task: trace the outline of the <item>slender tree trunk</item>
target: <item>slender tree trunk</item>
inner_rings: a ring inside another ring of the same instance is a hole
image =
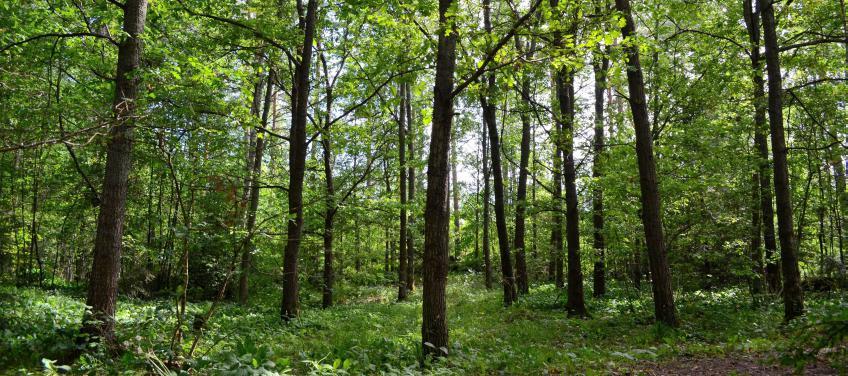
[[[758,0],[758,8],[761,14],[765,48],[765,55],[768,77],[768,108],[773,158],[775,197],[776,195],[778,225],[783,281],[784,319],[788,321],[804,313],[803,295],[800,285],[800,274],[798,264],[797,248],[793,226],[793,218],[792,201],[787,160],[788,150],[786,146],[782,107],[782,97],[783,93],[776,27],[773,4],[768,0]]]
[[[579,220],[578,200],[576,186],[576,171],[574,159],[574,120],[575,116],[574,101],[573,72],[565,72],[561,70],[557,75],[557,83],[556,87],[560,114],[563,124],[563,132],[562,137],[564,160],[564,173],[566,192],[566,229],[568,270],[567,299],[566,308],[570,316],[586,316],[582,269],[580,253]]]
[[[242,248],[239,283],[239,303],[246,306],[249,295],[249,275],[252,263],[253,241],[253,234],[255,230],[256,214],[258,207],[260,191],[260,180],[262,169],[262,161],[264,157],[265,141],[265,134],[264,130],[260,130],[256,132],[255,150],[253,154],[254,159],[251,170],[251,179],[247,214],[246,227],[247,234],[245,238],[245,242]],[[275,72],[271,70],[266,81],[266,87],[264,93],[264,104],[261,119],[261,124],[263,129],[267,127],[272,101],[273,83],[275,80]]]
[[[642,218],[652,279],[652,287],[655,310],[655,316],[657,320],[671,326],[679,326],[671,286],[671,275],[667,257],[663,232],[660,201],[653,149],[653,142],[645,97],[643,75],[639,59],[638,46],[632,43],[636,33],[629,0],[616,0],[616,9],[623,14],[626,22],[622,29],[622,35],[632,42],[625,47],[628,68],[627,72],[629,92],[629,99],[635,131],[637,159],[640,177]]]
[[[530,154],[531,130],[531,123],[529,115],[530,105],[528,98],[530,98],[530,78],[525,76],[522,80],[520,90],[523,98],[520,110],[520,117],[522,125],[522,134],[520,148],[520,156],[515,211],[515,223],[514,248],[516,267],[516,285],[518,294],[527,294],[529,291],[529,281],[527,272],[525,244],[525,221],[527,202],[527,187],[528,169]],[[516,45],[522,50],[520,40],[516,37]]]
[[[114,321],[117,295],[117,285],[119,274],[123,226],[127,195],[127,183],[131,162],[137,93],[139,80],[135,71],[139,67],[141,52],[141,41],[139,37],[143,32],[147,13],[147,0],[126,0],[123,7],[123,40],[119,43],[117,70],[115,81],[115,92],[113,104],[114,122],[108,134],[106,164],[95,239],[93,262],[86,303],[91,309],[84,317],[81,332],[101,338],[111,345],[115,345]]]
[[[754,142],[758,160],[759,195],[762,225],[763,242],[765,246],[765,252],[766,266],[764,270],[765,278],[770,292],[776,292],[780,290],[781,281],[779,267],[774,257],[777,248],[774,227],[774,212],[772,204],[772,189],[770,179],[768,149],[766,134],[766,115],[767,103],[765,95],[765,82],[762,75],[763,68],[760,52],[760,25],[758,15],[753,8],[752,0],[743,0],[743,10],[751,48],[750,56],[752,71],[752,80],[754,87]]]
[[[597,297],[605,295],[606,291],[605,266],[604,210],[603,192],[600,180],[603,176],[602,163],[605,139],[604,130],[604,96],[606,88],[606,77],[610,61],[601,53],[597,53],[593,66],[595,82],[594,122],[593,163],[592,171],[593,183],[593,246],[595,250],[596,258],[594,265],[593,280],[593,295]]]
[[[407,130],[408,148],[408,195],[407,204],[414,207],[415,199],[415,162],[416,158],[414,146],[415,140],[415,134],[412,115],[411,94],[411,88],[409,83],[405,83],[405,100],[408,131]],[[406,283],[408,292],[414,291],[414,270],[415,250],[414,243],[415,215],[414,211],[409,210],[409,215],[406,238],[407,259],[407,266]]]
[[[761,238],[762,228],[760,201],[760,180],[759,173],[755,172],[752,176],[751,229],[750,252],[752,272],[751,281],[751,290],[755,303],[757,300],[757,295],[762,294],[764,289],[763,282],[764,270]]]
[[[284,253],[283,274],[283,292],[280,316],[283,321],[287,321],[299,315],[298,260],[304,221],[303,216],[303,185],[307,147],[306,140],[307,111],[308,103],[313,44],[317,17],[317,0],[309,0],[305,17],[302,21],[304,36],[304,41],[301,47],[300,60],[295,69],[295,83],[293,87],[293,113],[289,144],[290,144],[289,167],[290,173],[288,195],[288,204],[289,218],[287,228],[287,241]]]
[[[484,116],[482,120],[483,124],[482,135],[482,147],[483,159],[482,164],[484,185],[483,194],[483,226],[482,243],[483,241],[484,280],[485,288],[492,289],[492,272],[490,242],[490,179],[488,139],[488,127],[486,124],[486,117]]]
[[[398,119],[399,171],[399,192],[401,211],[400,215],[399,244],[398,283],[398,301],[402,301],[406,300],[408,291],[407,286],[407,242],[408,236],[407,219],[407,188],[406,141],[406,103],[405,86],[401,83],[399,92],[401,99],[399,108],[400,112]]]
[[[425,236],[423,269],[422,342],[422,350],[426,356],[445,356],[449,345],[445,294],[447,278],[449,245],[448,236],[449,215],[448,210],[448,156],[453,116],[453,96],[457,35],[455,16],[452,11],[453,0],[439,0],[439,25],[434,92],[431,139],[428,161],[425,215]]]
[[[456,140],[457,134],[454,134],[451,138],[451,152],[450,156],[451,166],[451,178],[452,182],[451,189],[453,197],[453,213],[452,211],[454,226],[454,259],[458,262],[460,261],[461,245],[460,219],[459,204],[460,189],[457,174],[458,165],[457,160],[459,151],[457,147]],[[456,132],[457,128],[454,128],[454,132]]]
[[[494,186],[494,200],[496,227],[500,252],[502,279],[504,294],[504,305],[509,306],[516,300],[515,283],[513,273],[506,220],[504,199],[505,201],[504,187],[500,157],[500,146],[499,137],[496,126],[495,111],[494,105],[487,102],[485,98],[482,98],[484,115],[488,129]],[[494,85],[494,77],[490,75],[489,84]]]

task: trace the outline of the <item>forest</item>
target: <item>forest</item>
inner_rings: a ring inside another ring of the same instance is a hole
[[[596,375],[835,375],[848,373],[848,179],[848,14],[843,0],[0,0],[0,374],[303,375]]]

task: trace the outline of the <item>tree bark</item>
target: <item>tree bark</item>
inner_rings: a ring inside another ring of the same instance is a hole
[[[399,171],[399,192],[401,212],[400,214],[399,245],[398,280],[398,301],[403,301],[407,299],[407,269],[408,265],[407,260],[407,242],[408,236],[407,219],[407,186],[406,143],[406,102],[405,87],[401,83],[399,95],[401,99],[399,108],[400,112],[398,119]]]
[[[567,276],[567,299],[566,308],[570,316],[586,316],[582,269],[580,253],[579,220],[578,200],[576,186],[576,170],[574,160],[574,120],[575,116],[574,99],[573,72],[561,70],[556,73],[556,89],[558,97],[559,114],[563,124],[563,131],[561,140],[564,158],[564,173],[566,193],[566,227],[568,271]]]
[[[783,281],[784,319],[788,321],[804,313],[803,295],[800,285],[800,276],[795,236],[793,228],[793,212],[787,160],[787,150],[783,123],[782,100],[783,93],[777,32],[773,5],[770,0],[757,0],[762,22],[768,79],[768,104],[769,122],[772,145],[775,190]]]
[[[527,187],[528,169],[530,154],[531,132],[531,122],[528,111],[530,111],[530,77],[524,76],[521,81],[521,96],[523,97],[520,115],[522,126],[522,134],[520,148],[520,156],[518,178],[518,185],[516,195],[514,241],[513,245],[515,255],[516,281],[517,293],[526,295],[529,291],[529,280],[527,272],[525,244],[526,227]],[[516,45],[521,52],[523,48],[520,39],[516,37]],[[530,50],[534,49],[532,42]]]
[[[425,237],[423,271],[422,337],[422,350],[426,356],[447,356],[448,338],[445,292],[447,277],[449,246],[448,233],[449,222],[448,205],[448,156],[453,116],[453,96],[457,37],[456,16],[452,14],[453,0],[439,0],[439,25],[430,149],[428,158],[427,185],[425,211]]]
[[[317,17],[317,0],[309,0],[305,16],[303,20],[304,41],[301,47],[300,60],[295,69],[295,83],[293,87],[293,101],[294,106],[290,136],[290,143],[289,168],[290,172],[288,194],[288,210],[287,241],[284,253],[283,274],[283,290],[280,316],[284,322],[298,316],[299,310],[298,260],[304,221],[303,216],[303,185],[307,147],[306,140],[307,111],[310,86],[310,75],[314,37]]]
[[[483,152],[482,162],[484,186],[483,191],[483,229],[482,240],[484,268],[484,284],[487,289],[492,289],[492,271],[491,260],[490,237],[490,189],[490,175],[489,162],[488,139],[488,128],[485,115],[482,120],[483,124],[482,135],[482,154]]]
[[[650,122],[645,97],[643,75],[639,59],[638,47],[633,39],[636,33],[635,24],[632,17],[629,0],[616,0],[616,9],[623,14],[626,22],[622,29],[622,35],[629,40],[624,49],[627,57],[627,73],[629,93],[629,99],[635,131],[637,159],[640,178],[642,217],[652,280],[652,288],[656,319],[670,326],[679,326],[671,286],[671,277],[663,233],[661,210]]]
[[[500,142],[496,118],[496,108],[490,101],[494,99],[494,94],[496,82],[494,73],[489,73],[486,86],[486,93],[481,95],[480,99],[488,132],[490,146],[495,202],[495,215],[501,263],[502,281],[504,293],[504,305],[509,306],[516,300],[515,281],[512,264],[508,233],[506,224],[504,182],[502,171]],[[484,25],[487,33],[491,34],[492,30],[491,19],[491,7],[490,0],[483,0],[484,14]]]
[[[407,201],[408,205],[414,205],[415,201],[415,164],[414,162],[416,158],[414,146],[415,140],[415,135],[413,123],[411,99],[412,97],[409,83],[405,83],[405,89],[406,121],[408,128],[407,134],[408,144],[408,199]],[[409,209],[408,229],[406,238],[407,246],[407,277],[406,282],[408,291],[414,291],[414,271],[415,249],[414,245],[415,213]]]
[[[752,80],[754,87],[754,142],[758,160],[759,198],[760,202],[758,206],[762,213],[761,218],[762,235],[765,248],[765,255],[766,265],[764,271],[769,292],[776,292],[780,290],[781,280],[779,266],[774,258],[777,248],[774,227],[774,210],[772,204],[772,191],[769,168],[768,145],[765,132],[767,127],[766,122],[766,112],[767,106],[765,94],[765,82],[762,75],[763,66],[760,51],[760,25],[758,15],[753,8],[752,0],[743,0],[743,9],[751,50],[750,56],[752,71]]]
[[[593,295],[597,297],[605,295],[606,291],[605,266],[604,210],[603,191],[599,180],[603,177],[602,164],[605,140],[604,129],[604,96],[606,88],[606,77],[609,66],[609,60],[601,53],[596,53],[593,66],[595,82],[594,95],[595,99],[594,106],[595,116],[594,120],[593,161],[592,173],[593,181],[593,246],[595,250],[596,257],[593,274]]]
[[[117,293],[117,284],[119,276],[123,226],[127,195],[127,183],[130,170],[137,95],[139,80],[136,71],[140,64],[141,48],[141,40],[139,36],[143,33],[147,12],[147,0],[127,0],[123,7],[123,30],[125,35],[118,48],[118,58],[113,106],[114,122],[108,134],[106,164],[96,233],[94,243],[93,262],[86,303],[92,309],[84,317],[81,332],[101,338],[111,345],[115,345],[114,321]]]

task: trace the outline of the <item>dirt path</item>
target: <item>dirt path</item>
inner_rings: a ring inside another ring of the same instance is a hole
[[[670,375],[750,375],[754,376],[769,375],[795,375],[794,368],[780,365],[769,359],[764,355],[754,354],[734,355],[724,358],[686,358],[663,362],[645,362],[629,371],[628,374],[639,375],[663,376]],[[839,375],[836,370],[823,363],[817,363],[806,366],[802,375]]]

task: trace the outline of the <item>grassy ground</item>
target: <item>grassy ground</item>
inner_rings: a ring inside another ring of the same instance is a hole
[[[517,306],[502,308],[499,290],[485,291],[476,275],[452,275],[448,290],[451,357],[427,368],[431,374],[602,374],[621,372],[688,357],[717,358],[741,354],[776,355],[794,347],[798,328],[781,326],[782,307],[775,298],[753,309],[747,292],[735,289],[677,295],[682,324],[681,329],[673,330],[653,324],[650,293],[613,287],[608,298],[587,300],[592,317],[588,319],[567,319],[563,308],[564,298],[550,285],[537,286]],[[378,374],[420,374],[420,292],[413,295],[410,302],[395,304],[393,287],[361,288],[342,305],[328,310],[304,307],[303,316],[289,325],[280,324],[273,288],[247,308],[224,304],[210,322],[193,359],[184,364],[199,374]],[[74,337],[84,306],[80,295],[0,286],[0,373],[35,374],[58,366],[51,362],[75,346]],[[127,350],[121,357],[107,357],[100,348],[90,351],[72,366],[73,373],[151,373],[171,356],[168,347],[174,324],[173,301],[122,300],[119,305],[117,331]],[[807,300],[812,311],[846,309],[845,293],[816,296]],[[190,314],[205,312],[209,303],[197,303],[189,306]]]

